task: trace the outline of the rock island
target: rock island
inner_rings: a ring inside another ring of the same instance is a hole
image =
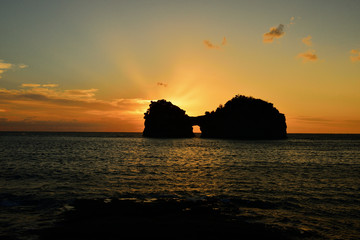
[[[201,138],[220,138],[243,139],[283,139],[287,137],[285,115],[281,113],[270,103],[263,100],[241,95],[237,95],[224,104],[219,106],[215,111],[209,112],[205,112],[205,115],[194,117],[189,116],[180,108],[165,100],[152,101],[144,117],[145,121],[145,127],[143,133],[143,137],[178,138],[185,138],[194,137],[192,126],[196,125],[200,126],[201,134]]]

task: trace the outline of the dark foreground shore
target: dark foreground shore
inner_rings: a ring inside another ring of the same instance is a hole
[[[53,239],[143,239],[147,238],[154,239],[278,239],[319,239],[321,236],[316,236],[307,232],[306,233],[292,229],[279,229],[262,224],[245,222],[241,217],[237,217],[237,214],[240,210],[232,201],[221,201],[209,199],[193,201],[187,200],[142,200],[142,201],[131,199],[107,199],[105,200],[78,200],[74,202],[73,209],[64,213],[62,220],[57,223],[54,227],[42,230],[37,233],[42,240]]]

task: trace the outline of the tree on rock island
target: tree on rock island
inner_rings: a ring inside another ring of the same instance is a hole
[[[214,111],[206,113],[199,122],[200,128],[202,133],[200,137],[211,138],[226,138],[249,139],[282,139],[287,137],[285,115],[279,112],[271,103],[258,99],[241,95],[237,95],[223,106],[221,105]]]
[[[185,114],[185,111],[165,100],[161,100],[157,101],[151,101],[148,111],[144,114],[145,124],[145,128],[143,132],[143,136],[148,137],[156,137],[177,138],[181,138],[194,137],[193,128],[189,116]]]

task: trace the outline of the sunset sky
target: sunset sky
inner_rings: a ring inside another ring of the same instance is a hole
[[[144,124],[143,115],[151,100],[166,99],[182,108],[191,116],[201,115],[216,108],[238,94],[260,98],[270,102],[287,117],[288,133],[360,133],[360,1],[354,0],[244,1],[131,1],[51,0],[37,1],[1,0],[0,5],[0,131],[111,131],[142,132]]]

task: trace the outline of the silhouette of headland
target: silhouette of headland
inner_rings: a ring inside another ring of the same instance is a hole
[[[287,137],[285,115],[281,113],[270,103],[263,100],[241,95],[237,95],[224,105],[220,105],[215,111],[205,113],[205,115],[194,117],[190,117],[184,113],[185,111],[165,100],[152,101],[144,117],[145,121],[145,128],[143,134],[144,137],[176,138],[185,138],[194,137],[192,126],[196,125],[200,126],[201,134],[201,138],[221,138],[244,139],[283,139]]]

